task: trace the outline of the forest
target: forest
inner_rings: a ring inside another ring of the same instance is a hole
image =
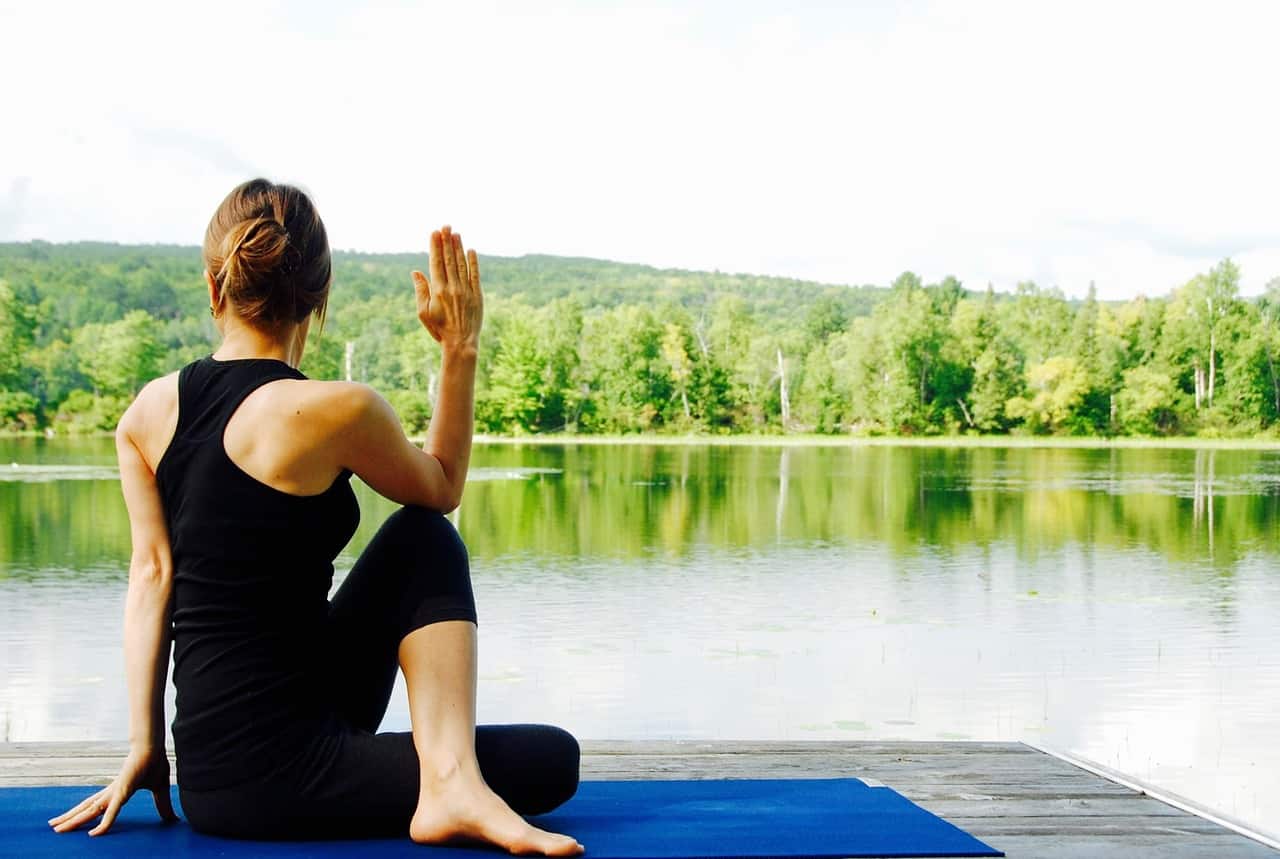
[[[1023,281],[1012,293],[970,288],[951,277],[932,284],[907,271],[887,285],[839,286],[764,276],[666,269],[589,259],[532,255],[480,258],[485,304],[476,393],[476,432],[495,434],[715,434],[994,435],[1270,437],[1280,432],[1280,278],[1273,278],[1259,297],[1241,297],[1239,267],[1228,258],[1163,295],[1118,302],[1066,298],[1059,289]],[[0,431],[74,433],[109,431],[143,383],[211,352],[218,341],[196,247],[36,242],[0,243]],[[326,321],[311,331],[300,370],[313,379],[353,379],[375,387],[393,404],[410,434],[422,431],[430,417],[439,366],[439,346],[416,320],[410,270],[427,268],[426,255],[337,252]]]

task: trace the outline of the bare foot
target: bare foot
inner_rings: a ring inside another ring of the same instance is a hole
[[[549,832],[530,825],[487,786],[476,769],[454,767],[421,787],[418,805],[410,824],[410,836],[413,841],[424,844],[443,844],[478,841],[495,844],[514,854],[540,854],[550,856],[579,856],[585,848],[570,836]]]

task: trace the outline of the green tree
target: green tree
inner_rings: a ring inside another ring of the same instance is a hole
[[[578,371],[582,316],[578,302],[572,298],[561,298],[544,307],[534,309],[522,301],[498,302],[492,314],[494,323],[487,339],[492,356],[477,394],[477,422],[493,431],[522,433],[558,431],[572,426],[576,421],[580,397]]]
[[[588,432],[633,432],[657,429],[660,412],[658,406],[670,397],[670,378],[662,366],[660,343],[662,328],[649,308],[636,305],[622,305],[584,319],[582,356],[584,388],[581,422]]]
[[[816,344],[805,357],[803,378],[797,392],[796,416],[803,427],[817,433],[833,433],[839,431],[847,407],[848,397],[843,388],[833,357],[844,345],[838,336]]]
[[[930,408],[933,398],[930,375],[938,366],[945,338],[946,323],[932,294],[925,290],[916,275],[908,271],[895,280],[890,297],[876,308],[872,318],[879,347],[872,369],[872,378],[876,396],[873,409],[874,419],[889,431],[921,432],[934,427]]]
[[[31,389],[45,411],[54,405],[63,401],[72,391],[87,389],[92,384],[82,370],[81,357],[71,343],[59,338],[30,351],[30,367],[35,376],[35,383]]]
[[[660,349],[672,384],[673,396],[679,397],[682,407],[682,424],[687,427],[692,424],[692,416],[689,404],[689,391],[692,374],[693,362],[687,350],[686,335],[679,324],[667,321],[663,327]]]
[[[32,395],[24,391],[12,391],[0,389],[0,429],[11,431],[21,431],[35,429],[37,422],[38,400]]]
[[[148,381],[158,375],[163,352],[159,340],[159,322],[144,310],[133,310],[114,323],[90,323],[77,330],[73,346],[80,364],[97,394],[115,397],[132,397]]]
[[[1175,404],[1181,395],[1174,381],[1168,374],[1140,365],[1124,372],[1122,386],[1117,396],[1118,416],[1123,429],[1129,434],[1168,434],[1176,428],[1178,420]]]
[[[1217,387],[1221,348],[1231,345],[1223,340],[1230,317],[1238,310],[1239,268],[1229,259],[1225,259],[1207,274],[1197,275],[1175,293],[1169,311],[1173,323],[1166,352],[1174,365],[1189,365],[1196,412],[1213,407]]]
[[[948,319],[952,316],[959,302],[964,299],[966,294],[961,282],[953,276],[947,275],[942,281],[927,288],[934,303],[935,311],[942,317]]]
[[[1064,428],[1071,420],[1088,390],[1088,380],[1085,371],[1073,357],[1055,356],[1027,370],[1027,388],[1032,397],[1017,396],[1006,403],[1006,414],[1016,420],[1024,420],[1032,432],[1052,432]]]
[[[1017,416],[1009,413],[1007,404],[1017,398],[1022,388],[1022,370],[1014,348],[1007,341],[993,340],[973,362],[974,380],[969,398],[971,404],[969,408],[971,425],[983,432],[998,432],[1006,430]]]
[[[718,296],[713,302],[706,336],[709,358],[722,368],[727,378],[727,397],[733,424],[740,428],[760,429],[767,422],[766,401],[775,364],[772,352],[764,342],[765,332],[752,315],[744,297],[729,294]]]
[[[1257,433],[1275,419],[1269,332],[1262,318],[1263,305],[1240,302],[1222,330],[1222,357],[1220,365],[1222,380],[1217,389],[1214,422],[1221,429],[1231,433]]]
[[[515,314],[511,317],[495,350],[485,388],[477,398],[476,409],[477,422],[488,428],[502,432],[528,433],[538,431],[542,412],[543,391],[542,381],[546,371],[545,358],[540,349],[540,332],[532,312]]]
[[[1020,356],[1016,346],[1001,333],[994,291],[989,284],[981,299],[962,299],[956,304],[950,320],[950,333],[943,357],[952,370],[951,394],[961,414],[964,428],[987,432],[1006,430],[1009,422],[1005,412],[1005,403],[1018,394],[1022,389]]]
[[[1069,332],[1071,323],[1070,310],[1060,290],[1056,288],[1043,289],[1030,280],[1017,284],[1013,301],[1005,303],[1001,328],[1017,347],[1027,364],[1040,365],[1060,350]]]
[[[26,365],[28,353],[33,343],[39,316],[35,308],[25,301],[4,281],[0,279],[0,387],[22,387],[27,380]]]
[[[849,322],[849,314],[845,304],[833,295],[823,295],[807,309],[803,328],[807,339],[811,343],[825,342],[829,337],[846,329]]]
[[[1280,276],[1268,282],[1258,304],[1260,325],[1259,336],[1266,363],[1266,385],[1270,408],[1270,421],[1280,420],[1280,367],[1276,366],[1280,363]]]
[[[322,332],[315,332],[309,335],[299,368],[309,378],[323,380],[337,380],[345,378],[345,343],[330,325],[326,324],[326,330]]]
[[[1112,378],[1104,372],[1104,351],[1101,312],[1094,285],[1091,281],[1086,298],[1075,314],[1069,338],[1069,356],[1073,358],[1086,379],[1086,389],[1074,414],[1069,419],[1073,434],[1091,434],[1108,431],[1111,421]]]

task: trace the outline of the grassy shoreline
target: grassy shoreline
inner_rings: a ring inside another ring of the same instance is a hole
[[[637,434],[616,435],[550,434],[510,436],[475,433],[472,440],[476,444],[543,445],[718,445],[862,447],[983,448],[1130,448],[1280,450],[1280,438],[1120,437],[1107,438],[1091,437],[1024,436],[997,435],[987,436],[838,436],[796,433],[787,435],[769,434],[699,435]],[[46,438],[42,432],[0,431],[0,438]],[[54,436],[62,440],[114,437],[112,433],[104,432]],[[419,434],[408,436],[415,444],[422,444],[426,436]]]
[[[995,448],[1153,448],[1186,449],[1280,449],[1280,438],[1232,439],[1187,437],[1165,438],[1118,438],[1006,436],[975,436],[879,437],[795,434],[786,435],[744,434],[719,436],[715,435],[559,435],[501,436],[474,434],[473,443],[496,444],[705,445],[748,445],[771,446]],[[415,436],[414,441],[422,443],[424,436]]]

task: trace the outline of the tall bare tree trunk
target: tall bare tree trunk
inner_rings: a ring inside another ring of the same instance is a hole
[[[1195,408],[1197,412],[1201,409],[1203,382],[1202,378],[1203,374],[1197,358],[1194,367]]]
[[[709,353],[709,345],[702,329],[701,319],[699,324],[695,325],[693,331],[698,342],[700,350],[704,358],[708,357]]]
[[[353,381],[353,369],[354,341],[346,341],[345,346],[345,380],[349,381]]]
[[[784,357],[779,346],[777,352],[778,370],[780,382],[780,398],[782,425],[785,432],[790,422],[790,411],[789,396],[785,371]]]
[[[1216,375],[1216,334],[1211,330],[1209,358],[1208,405],[1212,409],[1213,403]]]

